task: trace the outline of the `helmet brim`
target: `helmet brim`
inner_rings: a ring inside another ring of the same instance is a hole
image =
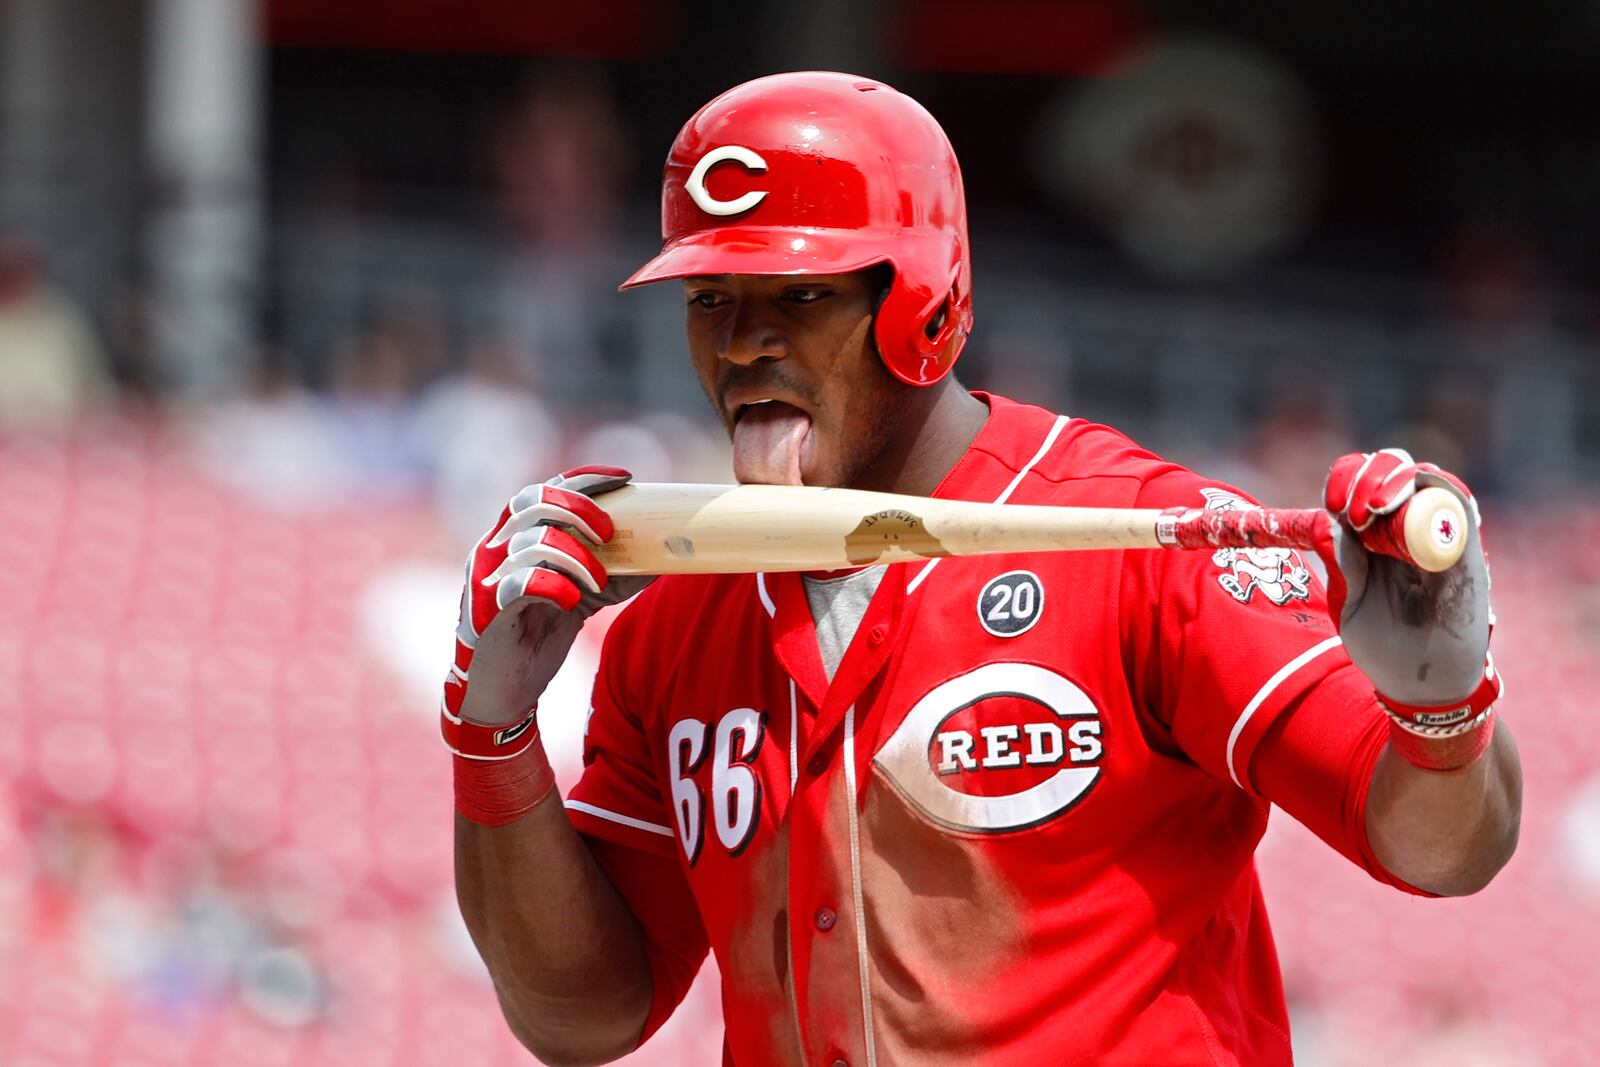
[[[730,227],[691,232],[672,242],[618,287],[623,290],[654,282],[700,276],[844,274],[894,260],[890,248],[893,238],[865,241],[860,230],[835,230],[814,228]]]

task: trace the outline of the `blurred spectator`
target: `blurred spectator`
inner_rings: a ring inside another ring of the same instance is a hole
[[[1319,506],[1331,459],[1353,450],[1354,446],[1344,422],[1325,390],[1310,386],[1281,391],[1250,436],[1245,452],[1259,479],[1247,488],[1261,499],[1295,507]]]
[[[1484,398],[1480,405],[1466,405],[1465,413],[1444,408],[1441,429],[1457,432],[1464,449],[1494,468],[1487,478],[1465,469],[1486,494],[1513,487],[1519,493],[1550,495],[1570,490],[1577,469],[1582,371],[1592,356],[1558,322],[1550,266],[1538,241],[1519,228],[1491,223],[1464,225],[1449,241],[1441,263],[1439,281],[1450,316],[1444,325],[1443,347],[1448,361],[1442,381],[1461,383]]]
[[[332,413],[334,437],[341,457],[348,463],[351,476],[370,492],[386,495],[420,490],[426,474],[424,459],[415,448],[410,430],[415,395],[420,383],[412,346],[399,334],[379,328],[350,340],[336,357]]]
[[[730,483],[735,480],[732,472],[730,443],[723,428],[716,420],[692,419],[672,411],[642,412],[637,421],[667,445],[671,475],[663,474],[662,479],[689,482]],[[642,479],[645,475],[635,474]]]
[[[523,485],[549,477],[559,471],[559,427],[529,382],[513,348],[501,337],[485,337],[470,349],[463,372],[440,380],[425,391],[416,409],[414,441],[432,474],[441,515],[463,546],[472,544],[503,507],[508,497]]]
[[[1418,421],[1397,431],[1394,442],[1412,453],[1460,475],[1480,498],[1494,495],[1503,490],[1492,460],[1490,435],[1484,431],[1491,425],[1488,391],[1483,385],[1444,381],[1433,385],[1422,399],[1422,410]]]
[[[236,399],[211,404],[199,410],[196,433],[206,463],[218,480],[252,496],[257,502],[291,506],[327,497],[345,487],[350,475],[325,402],[299,384],[287,370],[282,354],[269,352],[261,359],[262,367],[248,392]]]
[[[600,462],[625,468],[641,481],[673,480],[674,462],[664,439],[641,420],[601,422],[589,429],[578,438],[573,447],[573,456],[596,458],[587,462]]]
[[[49,285],[36,252],[16,239],[0,236],[0,426],[33,427],[64,423],[110,392],[111,386],[107,362],[85,314],[69,298]]]
[[[427,283],[417,282],[398,285],[380,295],[376,303],[371,333],[380,337],[395,348],[413,387],[418,387],[444,373],[451,364],[450,316],[445,294]]]
[[[607,367],[617,367],[629,357],[614,331],[614,288],[626,271],[616,260],[616,229],[630,163],[625,135],[609,92],[591,71],[566,67],[533,83],[505,114],[489,149],[497,204],[515,243],[500,281],[501,318],[520,356],[544,384],[549,396],[592,399],[605,388]]]
[[[493,174],[500,208],[524,244],[546,253],[569,252],[584,254],[612,240],[629,162],[628,147],[609,94],[593,73],[566,68],[534,83],[510,106],[491,144]]]
[[[977,342],[963,356],[962,379],[969,387],[1060,409],[1070,409],[1075,401],[1067,384],[1072,380],[1073,354],[1070,338],[1039,324],[1008,322],[991,323],[973,339]]]
[[[1493,334],[1543,317],[1548,305],[1548,270],[1532,237],[1509,226],[1482,223],[1465,226],[1452,237],[1444,253],[1440,271],[1450,312],[1461,323],[1481,334]]]

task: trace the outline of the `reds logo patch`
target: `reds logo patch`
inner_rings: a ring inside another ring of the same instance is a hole
[[[1218,583],[1237,601],[1248,604],[1258,590],[1274,604],[1281,606],[1295,599],[1309,599],[1310,575],[1297,551],[1281,548],[1222,548],[1213,553],[1212,562],[1227,572],[1218,576]],[[1207,487],[1200,490],[1206,501],[1205,511],[1262,510],[1258,507],[1224,490]]]
[[[1026,829],[1062,815],[1089,791],[1101,774],[1103,724],[1097,707],[1083,690],[1060,674],[1030,663],[990,663],[940,684],[919,700],[874,758],[874,762],[907,801],[934,822],[957,831],[998,832]]]

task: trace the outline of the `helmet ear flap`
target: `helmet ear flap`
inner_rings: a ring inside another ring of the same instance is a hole
[[[957,288],[953,283],[945,297],[924,323],[918,347],[924,351],[936,369],[929,384],[942,378],[952,367],[966,340],[967,323],[959,310],[961,303]]]
[[[962,350],[970,324],[970,304],[964,300],[961,285],[964,275],[960,263],[953,266],[943,291],[911,286],[898,270],[880,301],[875,323],[875,334],[880,357],[894,376],[912,385],[933,385],[948,373]]]

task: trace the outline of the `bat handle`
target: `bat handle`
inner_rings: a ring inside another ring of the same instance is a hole
[[[1164,546],[1193,549],[1254,548],[1283,548],[1315,550],[1319,541],[1331,535],[1331,525],[1338,520],[1322,509],[1248,509],[1204,511],[1189,509],[1164,513],[1157,523],[1157,538]],[[1380,517],[1358,536],[1367,550],[1394,557],[1431,573],[1447,570],[1459,560],[1467,545],[1467,515],[1458,497],[1443,488],[1429,487],[1420,490],[1391,515]]]

